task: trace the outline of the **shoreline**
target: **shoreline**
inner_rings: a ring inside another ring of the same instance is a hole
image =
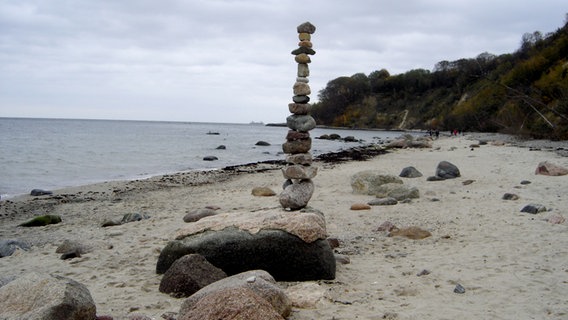
[[[565,282],[568,253],[567,223],[553,224],[546,221],[553,215],[568,217],[568,200],[564,195],[568,176],[554,177],[534,175],[538,162],[549,161],[568,168],[568,158],[541,146],[518,147],[508,141],[503,145],[490,142],[470,147],[483,139],[500,140],[466,134],[458,137],[443,137],[434,141],[432,149],[394,149],[364,161],[317,161],[318,175],[314,178],[315,192],[309,205],[325,213],[328,234],[341,242],[335,252],[349,258],[350,264],[338,264],[335,280],[279,284],[288,290],[299,290],[316,297],[308,308],[294,307],[289,320],[312,319],[431,319],[467,317],[505,319],[536,318],[560,319],[568,315],[568,309],[563,300],[568,293]],[[86,285],[97,305],[97,314],[123,319],[135,313],[158,319],[166,312],[177,312],[183,299],[175,299],[158,291],[161,276],[155,273],[156,261],[160,251],[183,224],[182,218],[187,212],[208,206],[218,206],[222,212],[247,211],[279,207],[276,197],[255,197],[250,194],[253,187],[264,186],[279,192],[284,180],[278,163],[257,163],[235,168],[231,172],[179,173],[141,180],[110,182],[59,190],[48,198],[26,196],[0,203],[0,226],[1,239],[19,239],[30,243],[32,248],[0,259],[0,272],[7,276],[18,276],[31,271],[44,272],[68,277]],[[351,204],[369,202],[373,196],[353,194],[349,177],[361,170],[377,170],[397,176],[405,166],[414,166],[425,175],[421,178],[405,179],[403,183],[420,189],[420,198],[390,206],[373,206],[370,210],[350,211]],[[376,228],[387,220],[398,226],[415,226],[428,230],[433,235],[421,241],[389,236]],[[429,182],[425,178],[433,174],[437,163],[444,160],[455,163],[463,176],[452,180]],[[79,241],[91,249],[81,257],[62,261],[55,249],[65,240]],[[17,227],[28,218],[43,213],[60,214],[64,223],[35,228]],[[149,219],[107,228],[100,227],[103,222],[128,213],[148,214]],[[550,210],[534,215],[520,212],[521,207],[532,202],[544,204]],[[504,193],[516,193],[520,200],[510,201],[501,199]],[[452,291],[458,283],[464,286],[466,293],[458,295]],[[423,270],[429,270],[429,275],[417,276]],[[530,184],[519,184],[528,179]]]

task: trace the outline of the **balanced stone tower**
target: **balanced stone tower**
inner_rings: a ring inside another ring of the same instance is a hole
[[[311,36],[317,28],[308,21],[296,27],[299,37],[299,47],[291,52],[295,56],[295,60],[298,64],[296,81],[293,86],[293,103],[289,103],[289,110],[292,114],[287,119],[288,133],[282,147],[283,151],[287,154],[285,167],[282,169],[285,180],[283,191],[280,195],[280,203],[284,209],[298,210],[306,207],[314,192],[314,186],[312,179],[317,175],[317,167],[312,166],[312,156],[310,152],[312,142],[309,131],[315,128],[316,122],[309,114],[311,106],[309,103],[311,90],[309,84],[309,69],[308,65],[311,61],[310,56],[316,54],[312,47]]]

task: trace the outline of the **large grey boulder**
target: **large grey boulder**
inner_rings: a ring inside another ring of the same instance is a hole
[[[437,165],[436,172],[436,176],[440,178],[447,179],[451,179],[456,178],[461,176],[460,171],[457,166],[447,161],[442,161]]]
[[[202,299],[211,294],[229,289],[240,288],[245,288],[251,290],[260,297],[269,302],[272,306],[281,316],[286,317],[290,315],[291,309],[291,303],[286,293],[277,284],[274,278],[267,272],[263,270],[252,270],[228,277],[213,283],[196,292],[183,302],[180,309],[179,315],[182,316],[190,310]]]
[[[196,253],[205,257],[209,262],[229,275],[257,269],[266,270],[278,281],[303,281],[335,278],[335,261],[333,253],[326,239],[325,219],[320,212],[305,210],[288,212],[280,209],[268,209],[251,212],[234,212],[207,217],[188,225],[178,232],[175,240],[170,241],[162,251],[158,259],[156,270],[160,274],[166,272],[175,261],[186,254]]]
[[[74,320],[95,319],[96,315],[96,306],[87,288],[83,285],[71,279],[59,276],[52,276],[35,273],[29,273],[10,282],[0,288],[0,319],[5,320]]]
[[[354,193],[359,194],[372,195],[376,195],[382,185],[389,183],[396,183],[401,184],[404,182],[400,178],[394,175],[386,174],[379,171],[373,170],[365,170],[367,171],[362,171],[355,174],[351,177],[351,186]]]

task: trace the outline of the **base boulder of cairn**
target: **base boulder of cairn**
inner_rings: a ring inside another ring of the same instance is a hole
[[[333,251],[326,240],[327,236],[323,214],[314,210],[303,210],[288,212],[281,209],[269,209],[252,212],[231,212],[204,218],[188,225],[178,232],[175,240],[169,242],[161,252],[157,264],[156,271],[160,274],[165,273],[175,261],[185,255],[194,253],[202,255],[214,266],[221,269],[228,275],[234,275],[245,271],[258,269],[267,271],[278,281],[302,281],[326,279],[334,279],[336,266]]]

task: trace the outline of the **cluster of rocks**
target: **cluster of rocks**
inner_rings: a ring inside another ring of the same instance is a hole
[[[307,21],[297,27],[300,42],[298,48],[292,51],[298,64],[296,81],[293,86],[293,103],[289,103],[289,110],[292,114],[287,119],[287,125],[289,129],[285,142],[282,146],[283,152],[288,155],[286,159],[287,164],[282,170],[285,178],[284,189],[280,196],[280,203],[284,209],[298,210],[306,207],[314,191],[314,186],[312,179],[317,175],[317,167],[312,166],[312,156],[310,152],[312,142],[309,131],[315,128],[316,123],[313,117],[309,115],[311,105],[309,104],[311,91],[308,83],[310,56],[316,54],[312,47],[311,36],[315,31],[316,27]]]
[[[420,197],[420,193],[418,189],[404,184],[401,178],[417,178],[424,175],[414,167],[410,166],[402,169],[401,173],[397,176],[385,173],[375,170],[369,170],[358,172],[351,177],[351,186],[354,193],[359,194],[374,195],[375,199],[369,201],[366,206],[362,204],[357,204],[352,206],[352,210],[363,210],[370,209],[370,206],[376,206],[395,205],[401,202],[407,202]],[[438,181],[460,177],[460,172],[458,168],[448,161],[441,161],[436,168],[435,175],[428,177],[426,181]]]

